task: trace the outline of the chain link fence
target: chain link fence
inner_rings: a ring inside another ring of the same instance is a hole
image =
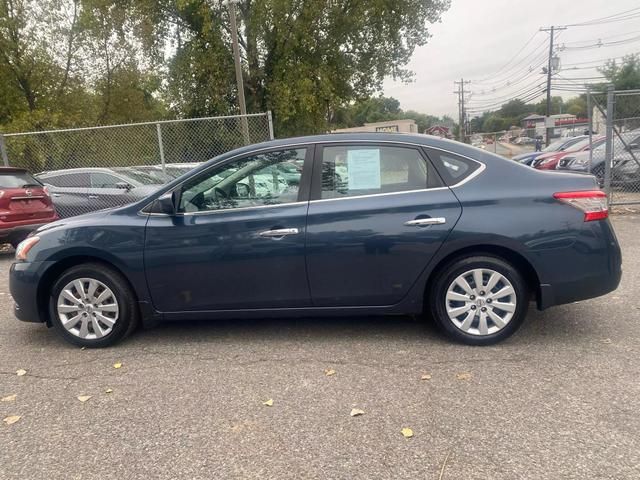
[[[123,205],[143,198],[163,184],[192,169],[202,162],[241,146],[273,139],[273,129],[270,112],[240,116],[213,117],[46,131],[0,134],[0,152],[3,165],[27,169],[48,187],[59,215],[63,218],[104,208]]]
[[[609,87],[606,96],[606,107],[604,111],[606,134],[606,139],[603,147],[605,160],[603,172],[594,172],[604,174],[603,184],[611,206],[640,205],[640,90],[616,91]],[[602,111],[601,100],[596,105]],[[597,147],[592,155],[597,158]]]
[[[478,147],[505,157],[510,158],[523,153],[533,152],[536,148],[536,136],[534,132],[525,129],[512,130],[484,133],[478,133],[470,134],[465,136],[465,143]],[[543,148],[544,144],[540,138],[540,146]]]

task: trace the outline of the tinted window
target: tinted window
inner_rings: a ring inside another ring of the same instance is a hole
[[[57,187],[72,188],[85,188],[89,186],[89,173],[76,173],[74,174],[70,174],[52,175],[42,179],[43,182]]]
[[[462,181],[479,168],[481,164],[477,162],[448,152],[444,152],[437,150],[428,149],[428,155],[443,178],[448,185],[453,185]]]
[[[117,183],[126,183],[121,178],[108,174],[101,172],[95,172],[90,174],[91,178],[91,186],[94,188],[117,188]]]
[[[270,152],[244,158],[207,171],[182,186],[179,211],[186,212],[212,211],[217,210],[297,202],[301,172],[284,172],[279,168],[281,164],[304,160],[306,152],[305,148]]]
[[[321,198],[337,198],[373,194],[389,193],[424,189],[428,187],[430,174],[427,162],[416,149],[399,147],[373,146],[366,146],[327,146],[322,149],[322,173]]]
[[[27,172],[2,172],[0,175],[0,188],[21,188],[26,185],[38,185],[41,183],[35,179],[32,175]]]

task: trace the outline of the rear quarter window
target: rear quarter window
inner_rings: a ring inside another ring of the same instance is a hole
[[[427,155],[446,184],[450,186],[460,183],[477,171],[481,167],[481,163],[452,153],[426,148]]]
[[[0,175],[0,188],[21,188],[27,185],[33,186],[34,185],[41,185],[41,183],[37,180],[30,174],[27,172],[2,172]]]

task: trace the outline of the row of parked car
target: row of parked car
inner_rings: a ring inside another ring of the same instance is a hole
[[[160,187],[197,167],[201,163],[174,163],[163,166],[157,165],[105,168],[76,168],[42,172],[34,175],[24,169],[8,167],[0,168],[0,243],[10,243],[15,246],[38,226],[62,218],[71,217],[90,212],[129,204],[145,198]],[[283,191],[299,183],[302,167],[294,162],[283,162],[274,166],[275,171],[251,176],[251,187],[257,196],[266,192]],[[225,174],[230,175],[234,169],[226,169]]]
[[[601,186],[604,184],[606,139],[604,135],[592,135],[591,143],[588,134],[574,137],[557,140],[541,151],[522,154],[514,157],[514,160],[537,169],[589,173],[595,175]],[[640,185],[640,128],[614,136],[613,142],[613,153],[612,166],[614,173],[612,177],[612,184],[619,186],[635,186]]]
[[[164,170],[160,165],[110,168],[79,168],[42,172],[34,175],[22,168],[0,167],[0,243],[9,243],[15,246],[27,236],[29,232],[42,225],[56,220],[106,208],[124,205],[144,198],[162,185],[195,168],[199,163],[166,164]]]

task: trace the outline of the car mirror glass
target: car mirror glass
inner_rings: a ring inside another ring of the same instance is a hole
[[[121,189],[129,190],[132,188],[131,185],[126,182],[120,182],[116,183],[116,188]]]

